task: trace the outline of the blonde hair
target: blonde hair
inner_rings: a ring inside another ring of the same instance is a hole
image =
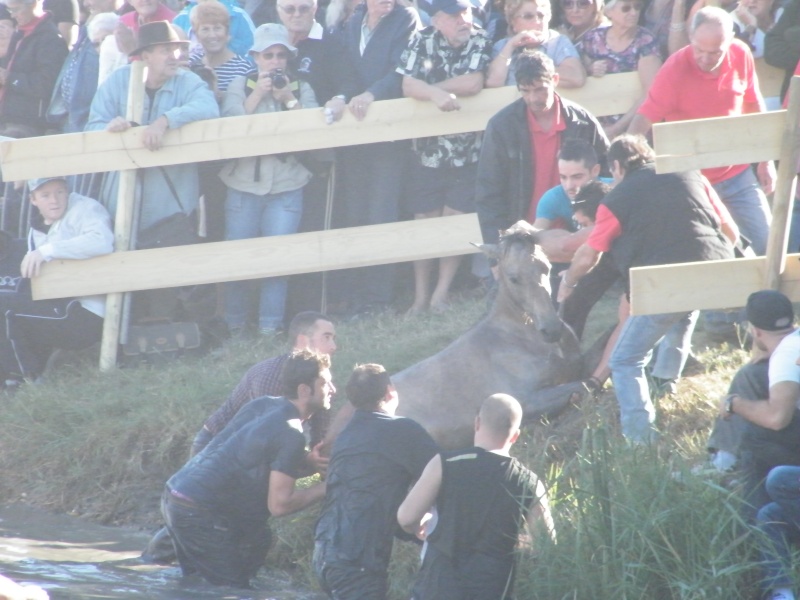
[[[220,24],[224,26],[227,31],[230,27],[230,14],[225,6],[217,0],[199,0],[197,5],[190,11],[190,21],[192,29],[196,30],[203,24]]]

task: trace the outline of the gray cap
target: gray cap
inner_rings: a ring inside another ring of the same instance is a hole
[[[288,49],[291,53],[296,54],[296,48],[290,44],[288,31],[283,25],[274,23],[267,23],[259,26],[254,33],[254,42],[249,52],[259,53],[276,44],[282,45]]]
[[[51,177],[49,178],[41,178],[31,179],[27,182],[29,193],[34,191],[43,185],[52,181],[63,181],[66,183],[66,177]]]

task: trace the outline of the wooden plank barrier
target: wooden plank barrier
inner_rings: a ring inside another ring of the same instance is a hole
[[[763,288],[778,289],[794,301],[800,301],[800,254],[785,255],[785,249],[789,226],[788,218],[794,202],[796,164],[799,151],[799,139],[797,111],[800,106],[800,77],[794,77],[790,85],[789,105],[794,113],[779,111],[771,113],[660,124],[654,127],[654,145],[657,153],[656,162],[658,172],[670,172],[697,168],[757,162],[782,158],[773,203],[774,227],[770,234],[766,257],[637,268],[630,271],[631,311],[633,315],[654,314],[699,309],[718,309],[744,306],[748,294]]]
[[[138,168],[307,150],[483,130],[491,116],[519,96],[515,86],[484,90],[476,96],[460,99],[462,110],[443,113],[432,103],[403,98],[372,103],[366,119],[358,122],[347,110],[340,122],[325,125],[323,108],[223,118],[190,123],[179,129],[168,131],[164,138],[164,147],[156,152],[148,151],[141,142],[141,131],[135,128],[122,133],[111,134],[101,131],[49,136],[45,145],[39,137],[0,143],[0,160],[4,180],[11,181],[35,177],[67,175]],[[565,97],[581,103],[598,116],[625,112],[642,90],[636,72],[608,76],[602,79],[590,78],[584,88],[559,91]]]
[[[748,295],[754,291],[764,288],[767,264],[766,256],[753,258],[702,262],[635,268],[630,270],[631,310],[634,315],[658,314],[701,309],[724,309],[744,306]],[[786,267],[780,278],[780,290],[795,302],[800,302],[800,254],[787,255]]]
[[[55,260],[42,266],[41,275],[32,280],[33,297],[37,299],[111,293],[221,282],[331,270],[475,253],[477,249],[469,243],[483,239],[475,213],[430,219],[289,235],[158,249],[121,252],[85,260]]]
[[[156,152],[148,151],[140,141],[141,133],[135,129],[119,134],[93,132],[48,136],[46,145],[40,137],[0,142],[0,162],[4,180],[12,181],[38,177],[66,175],[119,170],[306,150],[483,130],[491,116],[518,97],[516,87],[485,89],[474,97],[460,99],[462,110],[443,114],[432,103],[406,99],[379,101],[372,104],[366,118],[361,123],[347,112],[341,121],[329,126],[325,124],[322,109],[313,109],[217,119],[193,123],[166,133],[163,148]],[[625,73],[596,78],[590,77],[582,88],[559,90],[559,94],[582,105],[597,116],[624,113],[642,93],[637,73]],[[773,96],[779,93],[783,72],[757,60],[764,96]]]
[[[780,141],[786,126],[786,110],[764,113],[653,124],[653,139],[656,152],[656,168],[658,173],[665,173],[730,165],[751,163],[778,159],[780,151]]]

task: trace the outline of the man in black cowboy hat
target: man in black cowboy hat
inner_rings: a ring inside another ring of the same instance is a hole
[[[140,57],[146,66],[145,95],[140,123],[130,123],[126,117],[128,92],[131,66],[127,65],[115,70],[98,89],[93,101],[86,130],[103,130],[121,133],[132,127],[140,127],[143,145],[154,152],[160,149],[167,129],[176,129],[191,122],[218,117],[219,109],[213,92],[201,78],[191,71],[181,68],[180,53],[189,43],[181,39],[176,29],[167,20],[144,24],[139,28],[137,46],[131,55]],[[160,222],[160,247],[187,243],[187,239],[196,236],[197,224],[193,216],[197,209],[200,194],[197,163],[178,165],[141,169],[137,177],[136,193],[140,198],[137,231],[133,233],[139,242],[154,236],[152,227]],[[173,318],[177,308],[177,292],[173,289],[148,292],[137,297],[134,306],[135,316]],[[113,216],[115,212],[119,178],[114,173],[105,178],[101,195]],[[165,222],[169,225],[164,232],[165,219],[177,217]]]
[[[139,56],[146,66],[146,92],[141,120],[143,145],[154,151],[162,147],[164,135],[168,129],[177,129],[190,122],[218,117],[219,110],[213,93],[202,79],[190,71],[180,68],[180,52],[189,42],[181,39],[176,29],[165,20],[142,25],[139,29],[137,47],[131,56]],[[196,164],[190,164],[144,169],[137,192],[143,194],[139,224],[140,230],[146,229],[156,222],[180,211],[189,214],[196,210],[199,196]],[[86,130],[105,130],[113,132],[121,132],[139,124],[129,122],[125,117],[126,113],[130,68],[129,64],[114,71],[98,90],[93,102]],[[110,201],[110,210],[115,211],[117,177],[110,177],[103,192]]]

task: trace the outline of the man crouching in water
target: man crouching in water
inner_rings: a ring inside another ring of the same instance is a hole
[[[536,535],[537,524],[541,523],[554,541],[555,533],[546,491],[538,477],[508,453],[520,434],[522,408],[516,399],[506,394],[494,394],[484,401],[475,420],[474,448],[438,454],[429,462],[420,478],[398,509],[397,520],[405,531],[423,537],[430,511],[436,506],[437,522],[427,541],[423,562],[412,596],[413,600],[476,600],[489,599],[506,600],[513,597],[514,569],[514,551],[526,519],[531,535]]]
[[[238,429],[222,443],[209,445],[192,459],[167,482],[162,499],[162,514],[175,546],[178,559],[184,576],[197,573],[212,584],[250,588],[250,582],[264,562],[271,540],[268,517],[291,514],[321,500],[325,494],[325,482],[302,489],[295,488],[295,481],[306,473],[305,442],[301,424],[318,410],[329,408],[331,395],[336,391],[331,381],[329,356],[308,350],[292,352],[283,369],[284,398],[274,409]]]
[[[388,570],[394,535],[404,535],[397,525],[396,516],[397,508],[411,484],[439,449],[428,433],[412,419],[394,416],[398,401],[398,395],[384,367],[376,363],[355,366],[346,387],[349,402],[355,409],[352,418],[335,441],[327,476],[327,494],[315,532],[314,569],[323,590],[334,600],[386,600]]]

